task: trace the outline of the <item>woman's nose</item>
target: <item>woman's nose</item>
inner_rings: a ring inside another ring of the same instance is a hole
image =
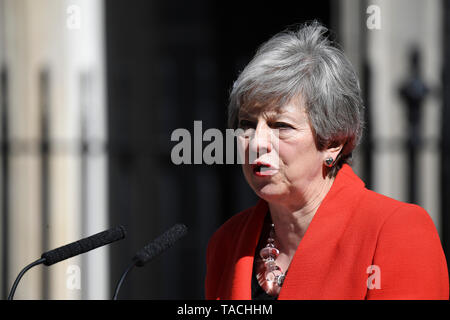
[[[271,129],[267,125],[262,123],[258,123],[253,136],[250,142],[250,151],[255,153],[256,156],[255,159],[259,156],[266,153],[270,153],[272,149],[271,138]]]

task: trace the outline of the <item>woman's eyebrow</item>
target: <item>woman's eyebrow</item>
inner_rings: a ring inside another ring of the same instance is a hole
[[[268,110],[256,113],[247,111],[245,110],[241,110],[238,115],[239,120],[243,118],[252,119],[256,119],[261,114],[262,114],[264,118],[272,120],[281,119],[279,118],[284,118],[288,119],[292,121],[297,121],[299,120],[297,116],[297,114],[294,114],[288,110],[278,109],[276,110]]]
[[[244,111],[240,111],[238,117],[239,119],[243,117],[250,118],[256,118],[257,116],[251,113]]]
[[[272,119],[288,119],[294,121],[298,121],[297,116],[297,115],[287,111],[280,111],[278,112],[272,112],[267,114],[267,118]]]

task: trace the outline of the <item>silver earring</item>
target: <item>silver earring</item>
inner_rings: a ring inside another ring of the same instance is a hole
[[[332,157],[330,157],[325,160],[325,165],[328,167],[332,167],[334,160]]]

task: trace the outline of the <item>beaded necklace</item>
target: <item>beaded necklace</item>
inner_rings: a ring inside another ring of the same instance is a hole
[[[260,256],[263,262],[259,265],[256,277],[260,286],[270,295],[274,296],[278,295],[281,289],[283,282],[285,278],[285,273],[281,269],[276,263],[275,261],[279,254],[279,250],[275,246],[275,235],[274,224],[271,224],[270,234],[265,247],[260,250]]]

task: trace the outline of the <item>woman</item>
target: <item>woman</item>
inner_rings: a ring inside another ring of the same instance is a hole
[[[366,189],[363,182],[355,175],[350,166],[352,152],[359,143],[362,132],[363,108],[357,76],[347,58],[325,36],[326,28],[315,22],[303,26],[297,31],[278,34],[260,47],[254,58],[238,77],[231,93],[229,111],[229,125],[241,130],[240,147],[246,160],[242,167],[247,182],[261,199],[256,205],[232,217],[210,239],[207,252],[206,299],[449,299],[449,284],[446,260],[434,224],[426,211],[418,206],[397,201]]]

